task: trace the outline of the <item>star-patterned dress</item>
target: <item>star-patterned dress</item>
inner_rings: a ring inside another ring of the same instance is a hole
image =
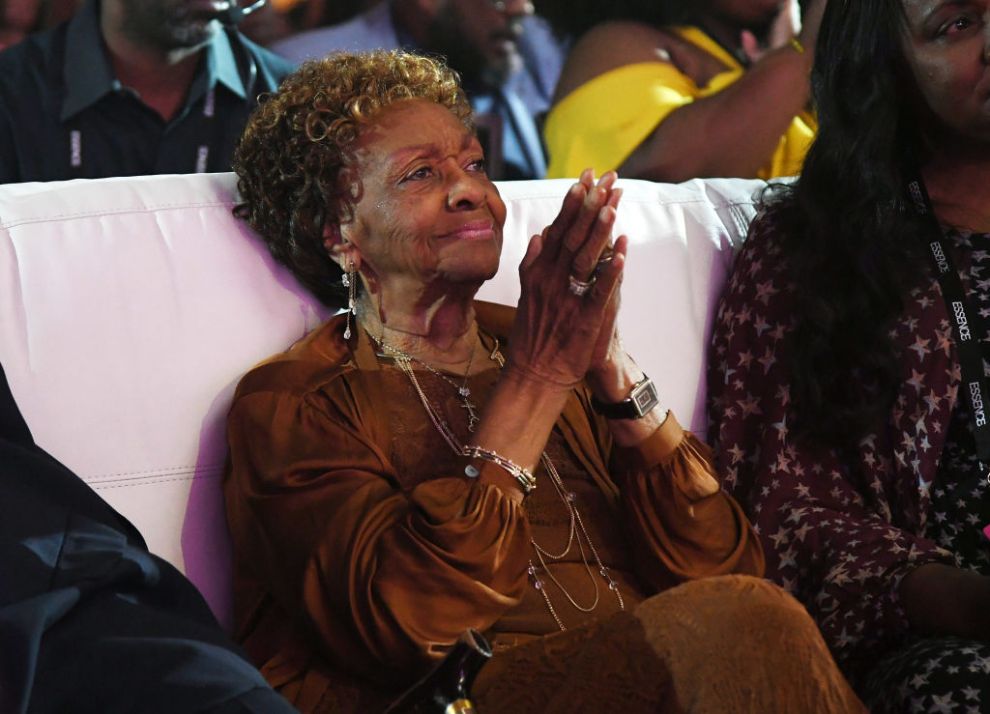
[[[766,550],[767,574],[801,600],[818,623],[839,664],[875,712],[990,711],[990,645],[956,638],[920,639],[911,632],[897,594],[905,573],[926,562],[942,562],[990,574],[990,545],[980,531],[990,520],[990,488],[978,465],[967,405],[958,395],[961,373],[946,307],[935,277],[926,278],[907,296],[905,313],[891,333],[901,355],[902,380],[884,429],[863,436],[854,452],[813,454],[796,443],[788,427],[796,421],[790,396],[791,359],[786,338],[795,321],[791,310],[795,292],[773,223],[764,217],[757,220],[739,256],[716,317],[709,374],[711,431],[725,485],[747,509]],[[968,297],[983,320],[990,325],[990,235],[946,229],[946,238]]]

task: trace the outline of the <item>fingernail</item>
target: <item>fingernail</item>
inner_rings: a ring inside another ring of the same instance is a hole
[[[604,206],[599,212],[598,219],[603,222],[608,222],[614,219],[615,215],[615,210],[610,206]]]

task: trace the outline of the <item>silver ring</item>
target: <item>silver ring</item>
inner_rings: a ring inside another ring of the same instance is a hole
[[[596,282],[597,277],[593,275],[591,277],[588,281],[583,281],[579,280],[572,275],[568,275],[569,285],[569,292],[576,296],[581,297],[587,294]]]

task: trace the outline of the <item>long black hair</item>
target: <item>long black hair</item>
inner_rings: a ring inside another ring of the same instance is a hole
[[[798,181],[790,187],[774,187],[765,198],[764,211],[758,221],[769,221],[778,229],[791,280],[801,286],[796,295],[796,327],[789,337],[793,363],[792,395],[799,419],[796,432],[818,446],[851,446],[877,426],[894,399],[900,377],[898,357],[890,332],[904,307],[908,292],[923,272],[920,225],[905,201],[905,184],[919,166],[922,138],[917,118],[920,101],[904,55],[905,20],[900,0],[832,0],[826,9],[817,44],[812,82],[820,128]]]

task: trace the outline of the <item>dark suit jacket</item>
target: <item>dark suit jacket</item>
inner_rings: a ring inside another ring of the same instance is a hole
[[[169,563],[149,553],[139,532],[74,474],[36,445],[17,407],[0,366],[0,712],[22,713],[209,712],[293,712],[293,708],[273,692],[221,629],[197,589]]]

